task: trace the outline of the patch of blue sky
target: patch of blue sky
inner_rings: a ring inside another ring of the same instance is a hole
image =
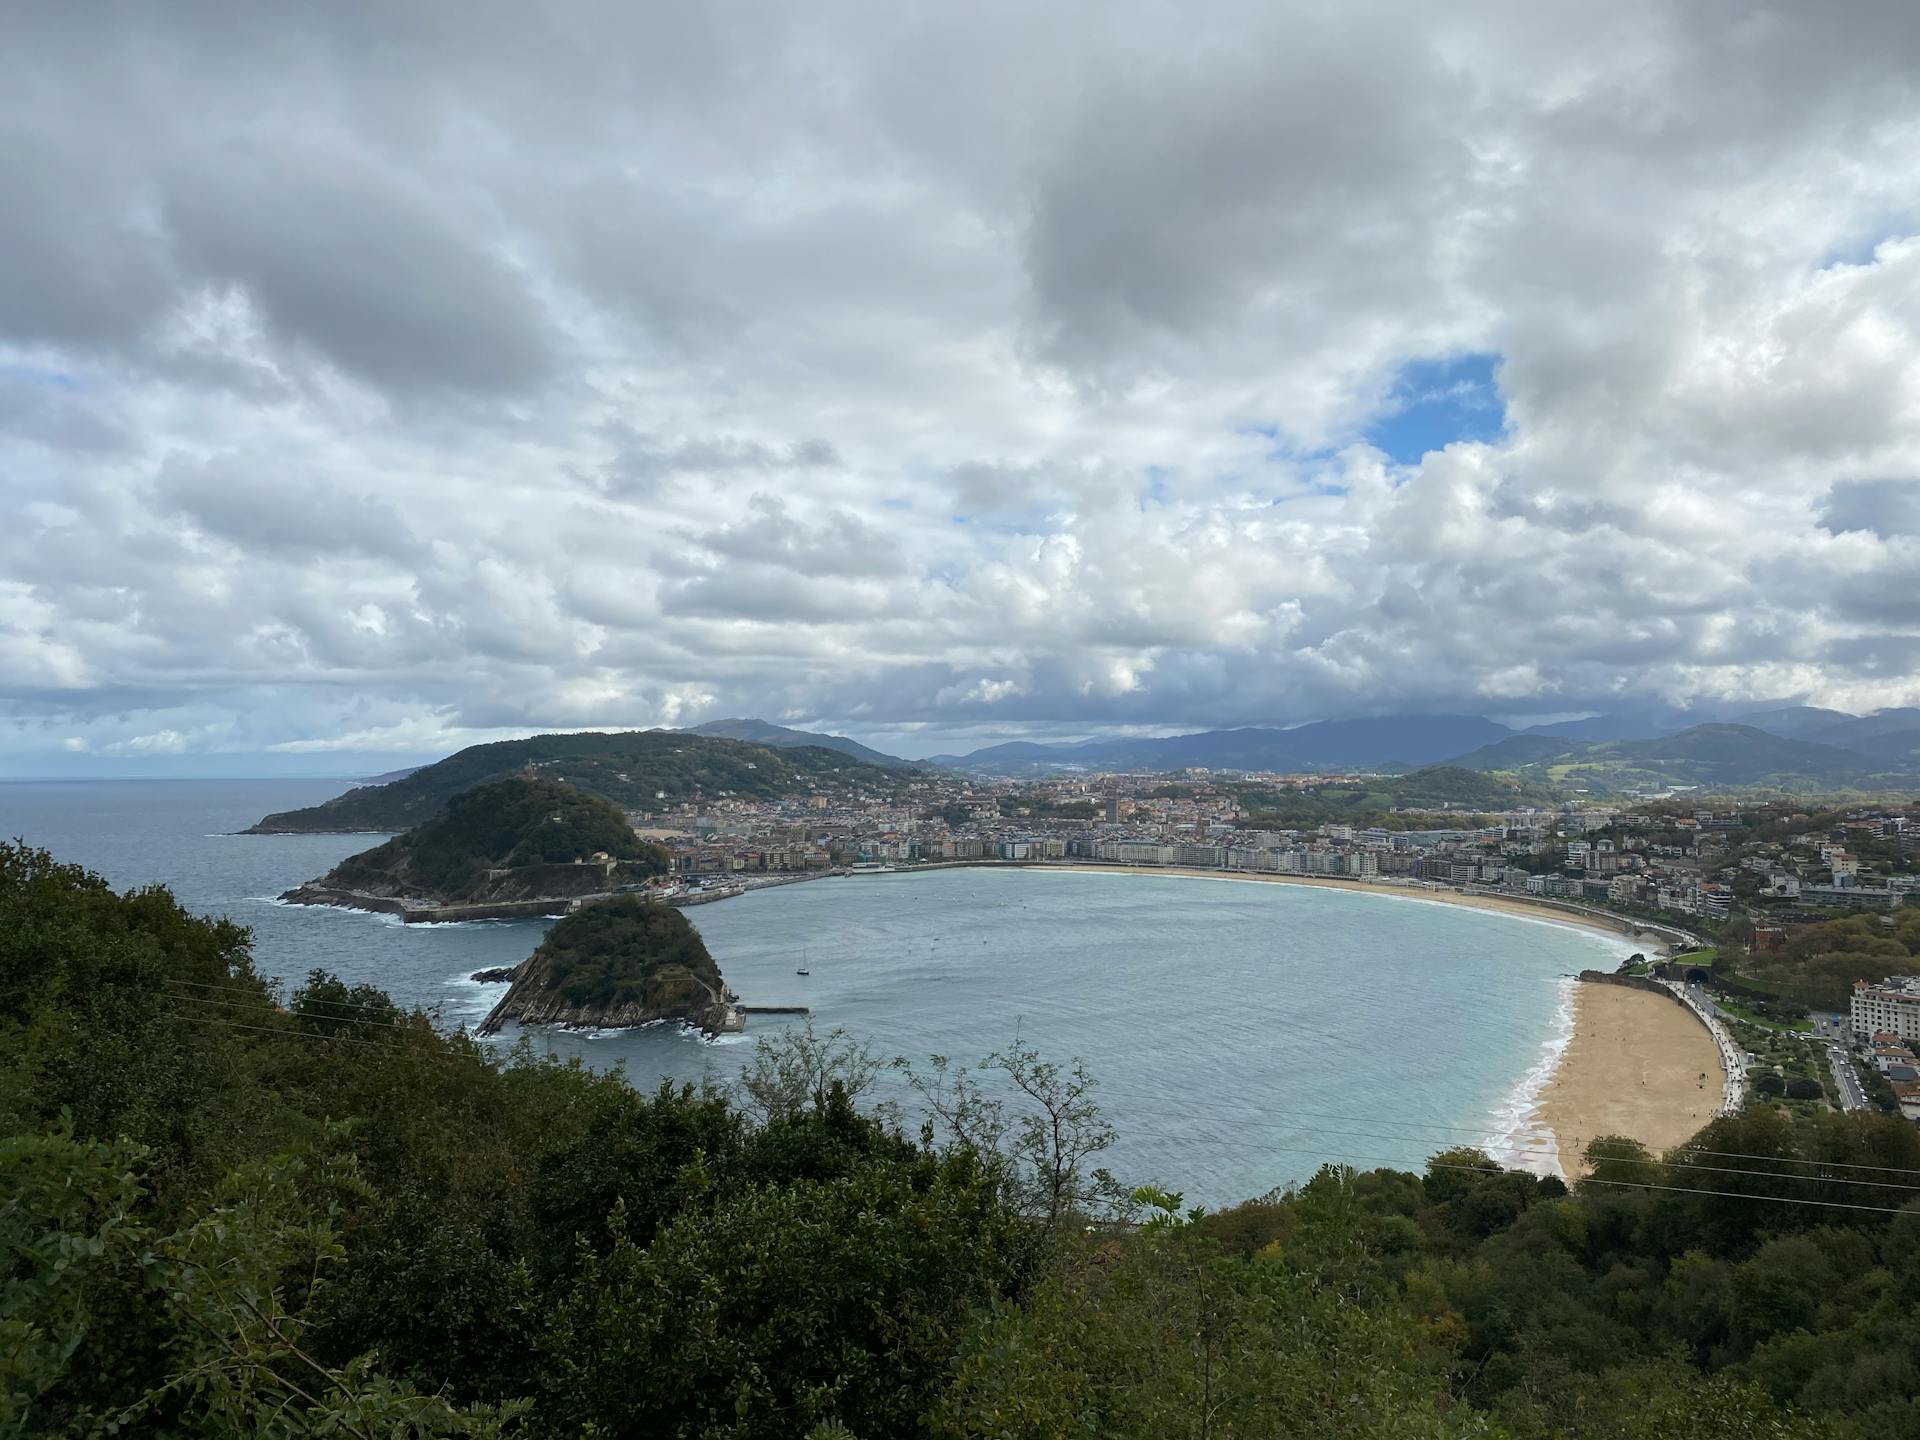
[[[1831,247],[1822,257],[1815,268],[1819,270],[1870,265],[1875,263],[1878,249],[1883,244],[1913,238],[1914,228],[1910,218],[1902,223],[1886,222],[1879,226],[1864,229]]]
[[[1876,251],[1880,242],[1877,238],[1856,238],[1835,246],[1826,252],[1815,266],[1816,270],[1864,266],[1874,262]]]
[[[1493,353],[1475,352],[1436,359],[1412,361],[1401,370],[1384,410],[1365,430],[1364,439],[1399,464],[1414,465],[1426,454],[1457,442],[1486,442],[1498,439],[1506,428],[1506,408],[1495,377],[1500,357]]]
[[[23,363],[0,362],[0,377],[19,380],[29,384],[53,389],[72,390],[78,389],[80,383],[75,376],[67,372]]]

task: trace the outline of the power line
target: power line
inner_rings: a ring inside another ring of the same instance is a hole
[[[1836,1208],[1898,1215],[1912,1213],[1908,1207],[1875,1206],[1844,1202],[1816,1200],[1798,1197],[1766,1196],[1737,1191],[1706,1190],[1692,1187],[1662,1185],[1635,1181],[1598,1180],[1588,1177],[1580,1184],[1595,1184],[1623,1188],[1660,1190],[1678,1193],[1702,1195],[1711,1198],[1749,1199],[1773,1203],[1806,1205],[1827,1208]]]
[[[174,1010],[168,1012],[171,1018],[182,1022],[222,1026],[231,1029],[263,1034],[275,1037],[330,1044],[345,1044],[372,1048],[387,1054],[407,1053],[418,1057],[445,1063],[455,1063],[460,1057],[453,1052],[400,1045],[389,1041],[362,1039],[344,1035],[331,1035],[292,1026],[259,1026],[211,1015]]]
[[[1750,1192],[1712,1190],[1695,1187],[1663,1185],[1649,1182],[1595,1180],[1590,1177],[1578,1183],[1641,1190],[1658,1190],[1701,1196],[1712,1199],[1741,1199],[1772,1203],[1843,1209],[1890,1214],[1912,1213],[1906,1208],[1755,1194]],[[1496,1166],[1481,1167],[1439,1163],[1430,1168],[1474,1174],[1496,1174],[1509,1173]],[[1349,1158],[1391,1165],[1398,1163],[1383,1157],[1348,1152]],[[1303,1147],[1273,1146],[1268,1148],[1296,1153],[1319,1154],[1324,1152]]]
[[[1751,1153],[1692,1148],[1684,1144],[1674,1148],[1692,1155],[1702,1155],[1715,1158],[1740,1159],[1785,1164],[1814,1165],[1850,1169],[1863,1169],[1892,1174],[1920,1175],[1920,1169],[1860,1162],[1833,1161],[1795,1156],[1776,1156]],[[1379,1116],[1357,1116],[1311,1111],[1290,1111],[1290,1115],[1363,1124],[1380,1124]],[[1431,1131],[1446,1131],[1483,1137],[1481,1144],[1488,1143],[1485,1129],[1445,1125],[1434,1122],[1418,1122],[1409,1128]],[[1600,1135],[1569,1137],[1576,1140],[1606,1138]]]
[[[285,1015],[297,1019],[303,1017],[334,1021],[343,1025],[385,1028],[399,1030],[416,1030],[415,1026],[406,1023],[327,1015],[309,1015],[303,1011],[286,1011],[262,1004],[218,1000],[205,996],[176,995],[168,998],[176,1003],[206,1005],[240,1010],[259,1015]]]
[[[371,1011],[379,1013],[408,1013],[400,1006],[391,1000],[387,1006],[363,1002],[309,999],[302,1006],[325,1006],[337,1009]],[[246,993],[242,988],[165,977],[164,983],[173,986],[215,991],[223,994]],[[423,1007],[414,1007],[424,1013],[431,1013]]]
[[[1691,1162],[1609,1155],[1609,1162],[1663,1168],[1691,1169],[1703,1173],[1741,1175],[1814,1184],[1841,1184],[1915,1191],[1920,1192],[1920,1185],[1889,1181],[1876,1181],[1837,1177],[1695,1164]],[[1360,1131],[1342,1131],[1307,1125],[1302,1129],[1309,1134],[1404,1142],[1425,1145],[1433,1142],[1424,1136]],[[1557,1151],[1549,1152],[1540,1148],[1516,1146],[1509,1148],[1514,1155],[1561,1159]]]
[[[1685,1159],[1638,1158],[1627,1156],[1608,1156],[1614,1162],[1693,1169],[1713,1173],[1753,1174],[1764,1177],[1920,1190],[1920,1185],[1850,1179],[1841,1176],[1803,1175],[1782,1171],[1759,1171],[1703,1164]],[[1421,1144],[1439,1143],[1423,1131],[1430,1129],[1460,1129],[1464,1127],[1428,1126],[1390,1121],[1386,1123],[1400,1134],[1338,1129],[1329,1126],[1303,1125],[1307,1133],[1344,1135]],[[1831,1165],[1894,1174],[1920,1174],[1906,1168],[1789,1157],[1746,1155],[1735,1152],[1690,1151],[1724,1158],[1742,1158],[1767,1163],[1790,1163],[1806,1165]],[[1504,1147],[1510,1154],[1561,1158],[1561,1148],[1556,1144],[1551,1151],[1540,1145],[1517,1144]],[[1310,1112],[1281,1112],[1286,1117],[1318,1118]],[[1483,1148],[1446,1141],[1453,1148]]]

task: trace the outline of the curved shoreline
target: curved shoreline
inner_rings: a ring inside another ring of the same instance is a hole
[[[1605,935],[1618,941],[1644,941],[1647,948],[1664,950],[1671,942],[1627,919],[1562,908],[1551,902],[1538,902],[1525,897],[1463,892],[1450,887],[1425,888],[1421,886],[1317,876],[1229,872],[1177,866],[1129,866],[1093,863],[1013,862],[979,867],[1077,873],[1164,876],[1247,883],[1298,885],[1387,899],[1447,905],[1559,925]]]
[[[1615,984],[1575,983],[1573,1033],[1522,1126],[1532,1153],[1552,1151],[1554,1171],[1571,1180],[1584,1170],[1583,1154],[1589,1142],[1602,1135],[1624,1135],[1641,1143],[1656,1155],[1686,1141],[1720,1111],[1728,1077],[1715,1036],[1691,1008],[1672,997]]]
[[[1557,1087],[1570,1086],[1584,1105],[1603,1100],[1607,1078],[1569,1069],[1569,1058],[1581,1023],[1581,992],[1612,987],[1583,985],[1570,974],[1559,982],[1556,1005],[1534,1060],[1489,1110],[1484,1149],[1495,1162],[1512,1168],[1567,1177],[1590,1136],[1558,1131],[1546,1119],[1547,1101]],[[1583,913],[1521,897],[1494,896],[1456,890],[1327,877],[1222,872],[1188,867],[1153,867],[1087,863],[1017,862],[958,863],[937,868],[1021,870],[1125,876],[1156,876],[1244,883],[1291,884],[1397,901],[1447,905],[1604,936],[1622,946],[1643,943],[1648,950],[1665,951],[1670,942],[1641,930],[1625,918]],[[1556,1097],[1556,1109],[1563,1108],[1566,1096]],[[923,867],[891,872],[910,875]]]
[[[1501,1103],[1486,1149],[1490,1158],[1504,1167],[1565,1176],[1558,1137],[1544,1125],[1539,1113],[1544,1095],[1565,1066],[1567,1053],[1578,1027],[1579,981],[1572,977],[1559,981],[1559,999],[1548,1036],[1540,1045],[1539,1058],[1516,1082]]]

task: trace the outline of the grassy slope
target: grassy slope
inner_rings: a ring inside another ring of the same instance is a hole
[[[401,830],[428,819],[458,793],[531,767],[549,777],[568,781],[626,808],[650,808],[657,804],[730,795],[762,799],[811,790],[838,791],[854,788],[889,792],[901,782],[899,773],[818,748],[771,748],[665,730],[540,736],[471,747],[388,785],[360,788],[317,806],[267,816],[253,828],[257,833]]]
[[[1469,814],[1555,804],[1562,796],[1531,778],[1482,773],[1446,764],[1354,785],[1329,785],[1297,790],[1272,790],[1251,786],[1227,787],[1244,800],[1257,823],[1286,826],[1332,823],[1369,824],[1396,816],[1404,824],[1408,812],[1452,814],[1452,824]]]
[[[1459,758],[1458,765],[1476,770],[1510,774],[1577,789],[1608,791],[1675,785],[1738,787],[1765,786],[1794,791],[1869,783],[1883,766],[1863,755],[1836,746],[1783,738],[1748,725],[1699,725],[1674,735],[1649,740],[1590,742],[1531,735],[1517,736]]]
[[[626,878],[636,879],[665,869],[665,852],[638,839],[622,813],[603,799],[566,783],[520,776],[480,786],[456,796],[442,814],[378,846],[342,861],[325,879],[324,884],[376,894],[399,894],[451,901],[483,899],[488,871],[501,868],[572,865],[601,852],[618,861]]]

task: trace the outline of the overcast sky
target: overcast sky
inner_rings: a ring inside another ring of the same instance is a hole
[[[0,39],[0,773],[342,767],[540,729],[685,724],[737,714],[844,731],[912,755],[1001,738],[1299,720],[1389,709],[1568,715],[1638,699],[1804,699],[1854,710],[1920,701],[1920,11],[1908,4],[1246,5],[265,4],[10,5]]]

